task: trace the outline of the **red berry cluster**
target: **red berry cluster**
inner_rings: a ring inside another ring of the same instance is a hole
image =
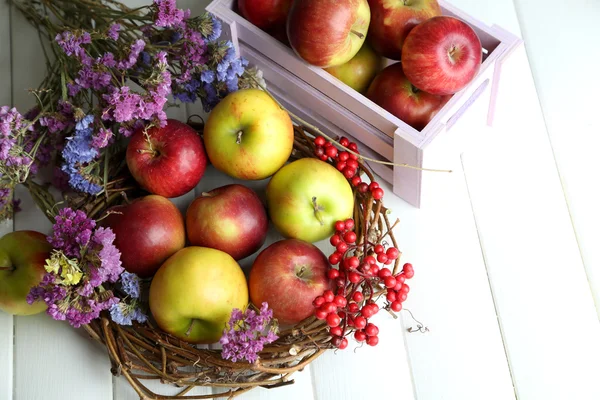
[[[314,138],[315,150],[315,155],[323,161],[327,161],[331,159],[334,166],[350,181],[353,186],[358,187],[362,182],[359,171],[358,154],[359,154],[357,144],[344,137],[339,140],[339,144],[350,151],[339,151],[332,143],[321,136]]]
[[[399,250],[394,247],[385,248],[382,244],[367,244],[367,255],[359,258],[356,254],[356,249],[364,250],[363,244],[356,246],[357,236],[353,230],[355,226],[353,219],[335,222],[336,233],[330,238],[330,243],[337,249],[329,257],[329,262],[333,267],[328,272],[328,277],[335,282],[336,292],[329,290],[314,300],[313,304],[316,308],[315,315],[318,319],[325,320],[329,326],[333,345],[341,349],[348,347],[346,336],[353,331],[355,340],[374,346],[378,343],[378,327],[368,320],[380,310],[375,298],[376,292],[386,295],[387,302],[385,307],[397,312],[402,309],[402,303],[406,300],[410,287],[404,282],[415,275],[411,264],[404,264],[402,271],[394,276],[391,270],[385,266],[393,263],[400,255]]]

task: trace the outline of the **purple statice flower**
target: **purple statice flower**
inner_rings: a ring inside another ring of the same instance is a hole
[[[119,32],[121,29],[121,25],[117,23],[113,23],[109,28],[106,35],[107,35],[107,37],[115,41],[118,40],[119,36]]]
[[[71,97],[75,97],[81,90],[82,89],[78,84],[69,82],[68,84],[67,82],[67,91],[69,96]]]
[[[2,106],[0,109],[0,137],[8,137],[13,135],[13,132],[17,132],[24,128],[28,122],[17,110],[16,108],[11,108],[7,106]]]
[[[231,315],[228,325],[224,330],[220,342],[223,347],[222,352],[223,358],[236,362],[240,360],[245,360],[250,363],[254,363],[258,358],[258,353],[262,351],[265,345],[274,341],[278,338],[276,334],[277,325],[272,320],[273,316],[273,312],[265,301],[262,305],[258,313],[252,309],[248,309],[244,312],[238,309],[234,309]]]
[[[87,44],[91,43],[91,37],[89,33],[84,31],[76,34],[70,31],[65,31],[56,35],[55,40],[63,50],[67,56],[74,56],[80,57],[82,53],[82,44]]]
[[[120,258],[121,254],[114,244],[115,236],[114,232],[109,228],[100,227],[95,230],[92,239],[92,243],[101,265],[97,268],[103,282],[107,281],[112,283],[116,282],[124,270],[121,264]]]
[[[213,85],[209,84],[204,84],[203,89],[205,96],[201,97],[203,108],[205,112],[209,112],[219,103],[220,99],[217,90]]]
[[[146,43],[144,40],[138,39],[131,45],[129,54],[126,58],[118,62],[117,63],[117,68],[123,70],[127,70],[132,68],[137,62],[141,52],[144,50]]]
[[[61,250],[67,257],[74,257],[78,259],[81,257],[81,246],[87,246],[91,238],[92,230],[96,227],[96,222],[92,219],[88,218],[86,214],[80,210],[75,211],[70,208],[65,208],[60,210],[58,214],[55,218],[55,222],[52,229],[52,234],[47,237],[48,242],[56,249]]]
[[[140,323],[144,323],[147,321],[147,317],[137,305],[137,301],[130,304],[127,304],[121,301],[120,303],[113,305],[110,310],[111,319],[115,322],[120,325],[132,325],[134,320]]]
[[[97,59],[96,62],[97,65],[102,65],[108,68],[114,68],[116,65],[116,61],[113,53],[107,52],[105,54]]]
[[[235,76],[226,81],[226,87],[228,92],[233,92],[237,91],[239,87],[238,84],[238,78],[239,77]]]
[[[141,58],[141,63],[145,66],[150,66],[152,58],[149,52],[143,51],[140,56]]]
[[[120,123],[123,122],[127,122],[133,119],[135,114],[139,109],[141,98],[139,94],[132,92],[130,88],[126,86],[119,88],[112,88],[108,94],[104,94],[103,98],[107,104],[107,109],[106,107],[103,113],[103,119],[109,120],[113,120]]]
[[[189,17],[189,9],[187,13],[182,10],[177,8],[175,0],[154,0],[154,4],[156,9],[155,14],[155,20],[154,25],[157,27],[170,28],[179,26],[188,15]]]
[[[107,147],[111,143],[113,136],[113,132],[109,129],[104,128],[100,128],[97,133],[92,136],[91,146],[96,149],[101,149]]]
[[[108,71],[102,70],[97,70],[90,66],[83,66],[83,68],[79,70],[78,75],[74,82],[81,88],[88,89],[93,89],[97,91],[101,90],[105,88],[110,85],[111,79],[111,75]]]
[[[136,274],[124,271],[120,276],[120,280],[121,286],[123,290],[126,294],[132,298],[136,299],[140,297],[141,288],[140,287],[140,279]]]

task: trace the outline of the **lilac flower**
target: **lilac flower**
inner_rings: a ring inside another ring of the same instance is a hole
[[[96,229],[92,238],[92,243],[95,245],[98,258],[101,262],[101,265],[98,269],[102,278],[102,282],[107,281],[112,283],[116,282],[124,270],[121,264],[120,258],[121,254],[114,244],[115,236],[114,232],[109,228],[100,227]]]
[[[68,94],[70,97],[74,97],[81,91],[82,87],[75,83],[69,83],[71,82],[67,83],[67,88]]]
[[[73,55],[80,56],[82,48],[81,47],[82,44],[87,44],[91,43],[91,35],[87,32],[83,32],[76,34],[70,31],[66,31],[57,35],[55,38],[56,41],[63,50],[68,57]]]
[[[139,39],[132,43],[130,48],[130,52],[126,59],[122,60],[117,63],[117,68],[123,70],[127,70],[131,68],[136,64],[141,52],[144,50],[146,43],[144,40]]]
[[[105,88],[110,85],[111,79],[111,75],[109,72],[100,70],[95,70],[91,67],[85,66],[78,72],[78,78],[75,79],[75,83],[80,87],[85,89],[89,89],[100,90]]]
[[[117,41],[119,37],[119,32],[121,29],[121,25],[117,23],[111,24],[107,32],[107,37],[115,41]]]
[[[104,128],[100,128],[96,134],[92,136],[91,146],[96,149],[101,149],[107,147],[111,142],[113,137],[113,133],[111,130]]]
[[[23,116],[18,112],[16,108],[9,108],[8,106],[0,107],[0,136],[6,137],[11,136],[12,132],[18,131],[24,128],[27,122]]]
[[[114,53],[107,52],[101,57],[100,57],[96,60],[96,64],[98,65],[102,65],[108,68],[113,68],[116,66],[116,62],[114,57]]]
[[[65,208],[56,216],[52,235],[47,238],[54,249],[45,266],[47,272],[39,285],[32,288],[27,297],[29,305],[36,301],[44,301],[48,307],[47,314],[58,320],[67,320],[73,327],[80,327],[99,317],[100,312],[110,309],[121,301],[101,285],[106,282],[116,282],[123,271],[120,260],[120,254],[113,243],[116,235],[108,228],[95,228],[96,223],[83,212]],[[80,127],[85,129],[85,124]]]
[[[81,257],[81,246],[86,246],[90,239],[92,231],[97,224],[93,219],[89,219],[85,213],[79,210],[75,211],[70,208],[65,208],[60,210],[58,215],[55,218],[55,222],[52,229],[52,234],[47,237],[48,242],[56,249],[61,250],[67,257],[74,257],[78,259]]]
[[[274,341],[278,338],[275,332],[277,328],[276,322],[272,321],[273,313],[268,307],[268,303],[263,303],[259,313],[249,308],[244,312],[238,309],[234,309],[231,315],[227,328],[223,331],[223,335],[220,340],[223,347],[222,354],[223,358],[236,362],[239,360],[245,360],[250,363],[254,363],[258,358],[258,353],[262,351],[265,345]]]
[[[132,93],[129,87],[125,86],[118,89],[114,88],[109,94],[102,95],[108,105],[103,114],[103,119],[111,119],[117,122],[126,122],[132,119],[134,114],[137,110],[140,103],[141,98],[137,93]]]
[[[183,10],[177,9],[175,0],[154,0],[154,4],[156,8],[155,19],[155,26],[159,27],[168,28],[180,25],[186,15]]]

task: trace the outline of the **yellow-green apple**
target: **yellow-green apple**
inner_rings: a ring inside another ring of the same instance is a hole
[[[27,296],[32,288],[40,283],[46,273],[45,267],[45,260],[49,258],[52,248],[43,234],[35,231],[16,231],[4,235],[0,240],[0,310],[14,315],[31,315],[39,313],[46,309],[46,304],[42,302],[36,302],[30,305],[26,301]]]
[[[186,227],[188,239],[191,245],[213,248],[226,252],[236,260],[240,260],[256,252],[265,241],[268,229],[268,220],[265,209],[258,195],[251,189],[238,184],[232,184],[215,189],[209,192],[203,193],[191,203],[186,213]]]
[[[466,23],[456,18],[444,16],[430,19],[414,28],[408,36],[402,50],[402,61],[404,73],[414,86],[429,93],[443,95],[454,94],[468,85],[476,76],[479,71],[482,60],[482,49],[480,40],[474,30]]]
[[[292,122],[288,114],[264,91],[256,89],[246,89],[234,92],[225,97],[211,112],[204,129],[204,140],[208,156],[212,164],[218,169],[235,178],[250,180],[258,180],[267,178],[273,174],[285,164],[289,157],[293,148],[294,135]]]
[[[451,96],[443,96],[431,94],[418,89],[411,84],[404,74],[401,63],[395,63],[384,69],[375,79],[371,84],[367,93],[367,97],[380,106],[406,123],[418,130],[422,130],[447,102]]]
[[[143,188],[151,193],[171,198],[181,196],[194,188],[199,182],[204,174],[207,162],[204,148],[201,138],[195,130],[186,124],[170,118],[164,127],[140,128],[132,136],[127,148],[126,161],[132,175]]]
[[[382,57],[375,53],[371,47],[365,42],[357,54],[349,61],[341,65],[324,69],[329,73],[340,80],[347,85],[358,92],[364,94],[372,81],[384,65]]]
[[[121,253],[122,266],[128,271],[137,274],[141,277],[149,277],[153,275],[165,260],[185,246],[185,236],[184,219],[177,207],[166,198],[158,195],[150,195],[135,200],[130,204],[116,206],[111,208],[109,215],[100,223],[111,228],[116,236],[114,244]]]
[[[273,311],[273,316],[282,324],[295,324],[314,314],[313,300],[332,287],[327,275],[329,264],[325,255],[316,247],[309,243],[294,239],[287,239],[272,244],[260,253],[253,264],[250,272],[249,281],[250,300],[257,305],[267,302]]]
[[[368,41],[379,54],[390,59],[399,60],[401,57],[402,46],[408,34],[416,25],[433,17],[441,15],[441,9],[437,0],[368,0],[371,11],[371,22],[368,34]]]
[[[287,25],[287,33],[291,46],[298,56],[310,64],[324,68],[344,64],[354,57],[363,45],[369,26],[371,16],[367,0],[303,0],[294,2],[289,13]]]
[[[149,302],[151,313],[159,327],[164,331],[190,343],[213,343],[219,340],[234,308],[243,309],[248,305],[248,290],[246,278],[240,266],[227,254],[215,249],[193,246],[182,249],[167,260],[158,270],[151,283],[149,294]]]
[[[269,214],[274,225],[285,237],[298,239],[312,243],[326,238],[332,235],[335,229],[334,225],[336,221],[348,219],[353,216],[354,199],[352,190],[344,175],[331,165],[315,158],[302,158],[285,166],[273,176],[267,187],[266,194]]]
[[[238,8],[241,15],[253,24],[262,29],[266,30],[279,27],[285,25],[289,9],[292,3],[292,0],[238,0]]]

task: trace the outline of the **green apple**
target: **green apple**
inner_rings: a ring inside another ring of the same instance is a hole
[[[354,58],[344,64],[324,69],[329,73],[353,89],[360,93],[365,94],[371,82],[383,67],[384,63],[383,58],[376,53],[366,41]]]
[[[287,165],[277,172],[268,184],[266,192],[269,214],[274,225],[285,237],[298,239],[312,243],[326,238],[334,234],[336,221],[351,218],[353,214],[354,200],[352,189],[345,177],[335,168],[329,164],[314,158],[303,158]]]
[[[0,310],[17,315],[31,315],[39,313],[45,310],[46,306],[44,302],[36,302],[31,305],[27,303],[26,298],[31,289],[39,284],[46,273],[45,262],[50,256],[52,248],[42,233],[31,231],[16,231],[5,235],[0,240]]]
[[[234,308],[243,309],[248,305],[248,289],[245,276],[241,268],[232,257],[222,251],[203,247],[187,247],[174,254],[158,270],[151,283],[149,297],[150,310],[157,324],[162,330],[190,343],[214,343],[219,340]]]
[[[249,180],[257,180],[264,179],[272,175],[286,163],[290,156],[293,148],[294,134],[292,122],[287,112],[280,107],[268,94],[261,90],[253,89],[247,89],[231,93],[226,97],[211,111],[204,130],[204,141],[206,150],[211,163],[218,169],[235,178]]]

